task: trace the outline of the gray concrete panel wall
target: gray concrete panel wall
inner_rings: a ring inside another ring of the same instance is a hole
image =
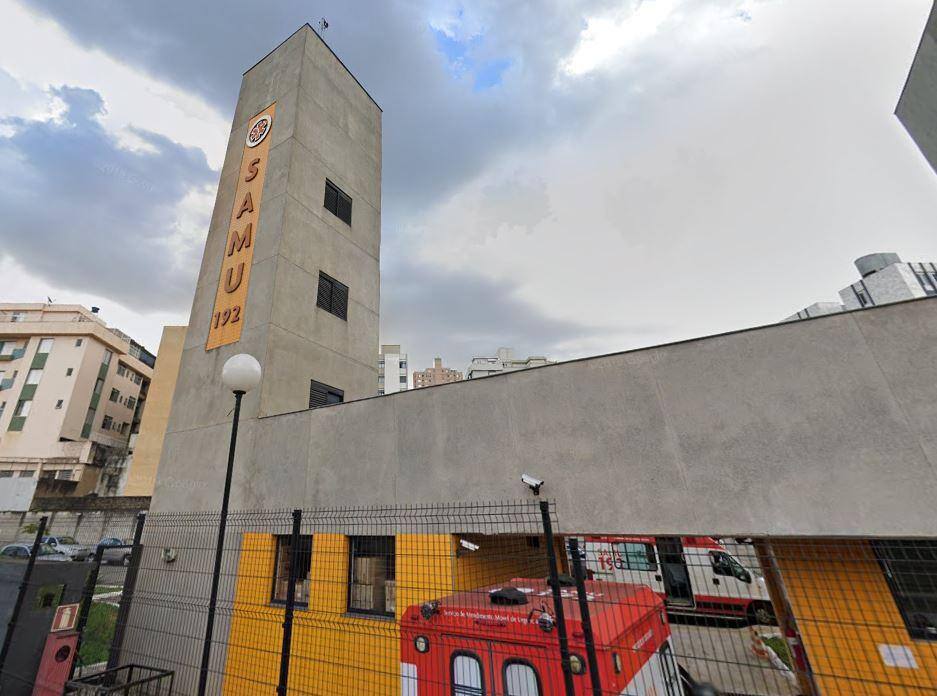
[[[560,364],[253,421],[238,451],[233,508],[357,505],[514,498],[526,492],[518,478],[525,471],[547,480],[543,493],[557,501],[561,528],[569,531],[778,535],[937,535],[937,485],[937,299],[930,298]],[[218,508],[227,427],[214,431],[191,431],[175,456],[183,461],[191,451],[217,464],[206,483],[194,478],[186,494],[161,497],[161,509]]]
[[[930,14],[917,52],[896,109],[896,114],[934,170],[937,171],[937,1]]]
[[[368,94],[308,25],[301,28],[244,75],[196,289],[160,466],[160,491],[171,499],[171,506],[204,499],[206,489],[212,492],[225,464],[214,459],[219,441],[227,446],[232,397],[219,391],[223,362],[236,353],[250,353],[265,366],[262,384],[243,401],[241,440],[246,449],[250,444],[254,419],[307,408],[311,378],[343,390],[348,400],[372,395],[377,373],[374,361],[378,345],[380,218],[381,194],[381,111]],[[205,350],[249,119],[276,100],[277,106],[270,141],[261,207],[255,233],[249,284],[240,341],[211,350]],[[318,280],[321,271],[349,286],[347,321],[316,307]],[[323,207],[326,178],[346,192],[353,199],[352,222],[348,225]]]

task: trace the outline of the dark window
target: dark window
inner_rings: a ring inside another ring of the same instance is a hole
[[[276,537],[276,548],[272,602],[286,602],[289,582],[291,557],[291,535],[281,535]],[[312,543],[312,536],[308,535],[299,536],[299,542],[296,555],[297,565],[295,576],[296,580],[294,597],[297,605],[308,605]]]
[[[66,372],[66,376],[71,376],[73,373],[73,368],[67,368]]]
[[[732,556],[727,553],[720,551],[710,551],[709,554],[713,573],[720,576],[734,577],[743,582],[747,583],[751,583],[751,576],[741,563]]]
[[[348,292],[348,286],[340,282],[320,271],[318,285],[317,302],[317,306],[344,320],[347,320]]]
[[[348,607],[349,612],[389,616],[394,616],[396,595],[395,588],[395,538],[391,536],[350,536]]]
[[[108,431],[111,427],[113,422],[111,416],[105,415],[102,422],[101,428]]]
[[[504,690],[505,696],[541,696],[540,679],[533,665],[525,661],[512,659],[505,661],[503,669]]]
[[[325,190],[324,207],[347,224],[351,226],[352,212],[352,199],[330,181],[326,180]]]
[[[901,613],[910,636],[918,639],[937,640],[937,544],[933,541],[905,540],[892,540],[872,541],[873,547],[880,563],[895,601]]]
[[[336,388],[314,380],[310,380],[309,408],[314,408],[341,403],[343,402],[343,390]]]
[[[109,398],[110,402],[117,402],[120,396],[120,394],[119,390],[112,388]]]
[[[465,651],[457,651],[452,654],[450,667],[451,675],[451,696],[485,696],[484,681],[481,662],[475,654]]]
[[[79,338],[80,339],[76,339],[75,344],[76,347],[80,347],[82,345],[83,341],[83,339]]]

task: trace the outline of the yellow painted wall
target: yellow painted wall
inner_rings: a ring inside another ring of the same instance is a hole
[[[153,491],[181,360],[187,326],[167,326],[163,328],[155,366],[140,424],[140,428],[123,496],[151,496]]]
[[[478,587],[521,576],[543,577],[546,573],[543,548],[530,548],[523,537],[470,537],[482,547],[477,552],[456,555],[459,537],[447,534],[395,536],[397,598],[395,619],[388,619],[346,615],[349,545],[345,535],[315,534],[312,545],[309,606],[295,609],[289,687],[301,693],[358,694],[390,694],[399,692],[399,619],[407,607],[463,589]],[[270,534],[251,533],[243,535],[239,562],[224,681],[224,694],[244,696],[267,690],[278,681],[284,607],[270,603],[275,557],[275,537]]]
[[[937,681],[937,643],[911,639],[869,542],[861,540],[786,540],[772,542],[779,569],[818,685],[823,695],[884,694],[933,694]],[[879,653],[879,645],[906,646],[912,650],[919,669],[887,667]]]

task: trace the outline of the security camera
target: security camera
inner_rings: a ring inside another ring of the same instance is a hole
[[[544,483],[544,481],[525,473],[521,477],[521,481],[530,488],[535,495],[539,495],[540,489]]]
[[[460,539],[459,541],[461,548],[467,551],[472,552],[477,551],[480,547],[479,545],[471,542],[465,539]]]

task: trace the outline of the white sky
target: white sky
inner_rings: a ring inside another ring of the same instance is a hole
[[[892,113],[930,8],[929,0],[801,0],[701,3],[677,0],[612,3],[598,13],[577,17],[583,28],[574,46],[550,58],[554,65],[544,103],[523,105],[549,112],[553,101],[576,97],[588,115],[572,132],[558,124],[547,136],[503,150],[423,210],[394,218],[391,236],[385,223],[384,265],[405,255],[453,273],[468,273],[509,288],[511,297],[547,319],[597,328],[569,333],[547,346],[522,346],[530,351],[565,359],[777,321],[811,302],[836,298],[836,291],[854,279],[853,258],[874,251],[897,251],[906,260],[937,260],[937,179]],[[108,106],[104,122],[128,149],[141,146],[128,127],[142,128],[204,151],[212,168],[220,166],[231,118],[204,98],[76,40],[51,19],[41,18],[7,0],[0,29],[0,68],[18,80],[20,92],[0,100],[0,117],[55,118],[57,106],[44,90],[64,84],[95,89]],[[187,322],[187,307],[160,313],[120,305],[121,297],[96,297],[32,274],[0,249],[3,301],[54,300],[101,306],[103,317],[156,351],[162,324]],[[382,342],[403,344],[416,370],[429,363],[448,343],[407,334],[407,322],[384,312]],[[200,234],[193,206],[211,208],[213,196],[201,190],[167,214],[190,236]],[[496,335],[472,345],[475,354],[490,353],[502,343]],[[516,58],[500,89],[508,93],[524,62]],[[444,355],[459,370],[469,355]]]

